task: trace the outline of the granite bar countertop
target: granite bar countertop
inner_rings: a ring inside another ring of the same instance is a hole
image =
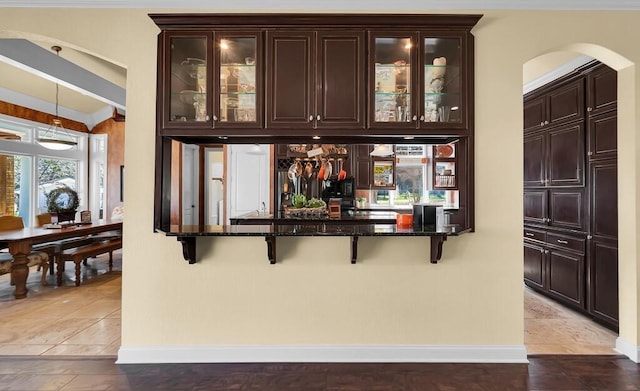
[[[333,224],[304,222],[299,224],[228,225],[220,226],[182,226],[172,225],[166,235],[171,236],[191,237],[202,236],[455,236],[469,231],[455,225],[441,227],[427,226],[421,228],[405,227],[399,227],[395,224]]]
[[[307,213],[303,215],[288,215],[282,212],[276,214],[253,212],[230,218],[231,225],[266,224],[287,224],[312,223],[321,222],[327,224],[395,224],[397,213],[392,211],[371,211],[349,210],[343,211],[340,217],[330,217],[326,214],[321,215],[312,213]]]

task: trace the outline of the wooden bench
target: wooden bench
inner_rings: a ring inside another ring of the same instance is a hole
[[[76,278],[75,285],[79,286],[81,282],[81,264],[85,259],[109,252],[109,271],[111,271],[113,266],[113,259],[112,252],[122,248],[122,239],[113,239],[115,240],[102,241],[82,246],[66,249],[57,254],[56,253],[57,275],[57,285],[62,286],[62,281],[64,269],[64,262],[69,261],[73,261],[75,264],[75,270]]]

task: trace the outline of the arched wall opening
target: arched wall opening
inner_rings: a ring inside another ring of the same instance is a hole
[[[636,145],[637,141],[636,130],[638,125],[635,113],[637,104],[635,69],[636,65],[625,57],[603,46],[587,43],[574,43],[551,48],[529,59],[523,66],[548,55],[556,55],[556,59],[562,57],[562,53],[571,53],[593,57],[617,71],[618,76],[617,91],[618,123],[617,127],[618,189],[618,236],[619,324],[619,336],[616,342],[616,349],[637,361],[638,357],[634,347],[638,345],[638,303],[638,249],[636,244],[639,233],[637,216],[638,190],[624,184],[638,184],[638,174]]]

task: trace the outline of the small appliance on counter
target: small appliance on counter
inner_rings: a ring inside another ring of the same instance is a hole
[[[322,198],[328,205],[331,198],[340,198],[341,200],[340,205],[342,210],[355,210],[355,180],[353,177],[349,177],[342,180],[333,179],[329,179],[326,181],[326,185],[322,193]]]
[[[442,206],[423,203],[413,205],[413,227],[421,229],[427,226],[434,226],[438,229],[443,228],[445,219],[444,216],[444,209]]]

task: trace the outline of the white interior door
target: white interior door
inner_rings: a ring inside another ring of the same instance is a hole
[[[206,166],[205,181],[206,185],[205,194],[206,203],[205,207],[206,225],[217,225],[222,224],[222,214],[221,205],[223,205],[223,169],[224,165],[223,160],[223,153],[222,149],[205,149],[205,156]]]
[[[195,225],[199,224],[198,217],[198,212],[199,208],[198,201],[198,183],[199,173],[198,154],[199,148],[193,145],[183,144],[182,159],[182,216],[182,225]]]
[[[228,171],[227,202],[228,211],[227,216],[232,217],[268,208],[269,202],[269,167],[270,157],[268,145],[258,145],[260,152],[257,151],[256,145],[230,145],[228,149]]]

